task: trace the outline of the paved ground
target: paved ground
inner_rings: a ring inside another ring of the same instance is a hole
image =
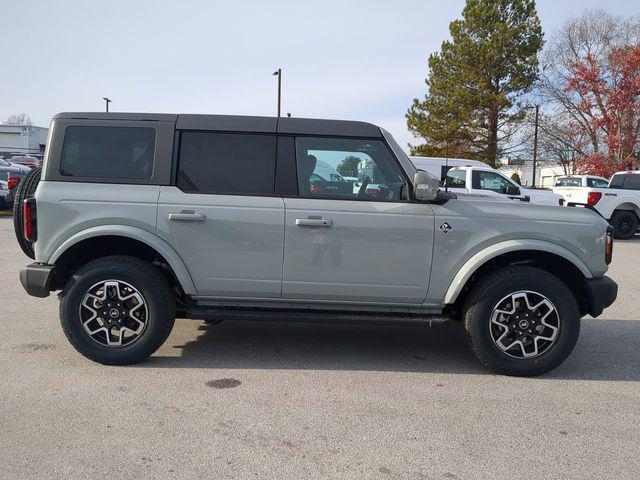
[[[508,479],[556,478],[631,479],[640,477],[640,240],[617,243],[610,275],[620,283],[619,301],[598,319],[584,319],[580,341],[570,359],[552,373],[534,380],[493,376],[480,367],[468,349],[458,328],[408,328],[327,326],[284,323],[230,323],[211,326],[195,321],[179,320],[168,342],[147,362],[135,367],[103,367],[84,359],[69,346],[58,324],[56,296],[41,300],[27,297],[17,281],[17,270],[29,260],[22,255],[14,239],[10,218],[0,218],[1,271],[0,346],[0,479],[127,478],[251,478]]]

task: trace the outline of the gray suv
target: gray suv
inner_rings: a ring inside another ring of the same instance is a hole
[[[512,375],[537,375],[556,367],[569,355],[578,337],[581,316],[597,316],[616,299],[617,285],[605,275],[612,252],[612,235],[607,222],[591,210],[499,202],[476,196],[465,198],[438,190],[438,179],[416,168],[388,132],[372,124],[348,121],[208,115],[63,113],[53,117],[50,141],[40,179],[22,205],[24,238],[35,251],[35,261],[20,272],[21,281],[28,294],[42,298],[59,289],[61,324],[71,344],[86,357],[104,364],[131,364],[150,356],[169,336],[176,317],[197,319],[278,318],[387,322],[451,319],[462,321],[475,355],[491,370]],[[310,179],[315,175],[325,178],[347,167],[357,168],[361,180],[348,188],[320,188]],[[376,170],[375,180],[365,173]]]

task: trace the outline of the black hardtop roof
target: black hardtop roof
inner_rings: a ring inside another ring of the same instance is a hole
[[[247,132],[316,135],[346,136],[359,137],[382,137],[381,129],[373,124],[357,121],[334,120],[285,117],[272,117],[224,115],[178,114],[95,112],[64,112],[54,115],[53,119],[75,119],[98,120],[131,121],[150,121],[175,122],[176,129],[185,130],[243,131]]]

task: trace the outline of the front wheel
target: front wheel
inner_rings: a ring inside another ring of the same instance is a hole
[[[463,313],[466,333],[472,349],[481,362],[497,373],[521,376],[535,376],[549,371],[561,364],[573,350],[579,334],[580,318],[578,306],[573,294],[563,282],[546,271],[527,266],[514,266],[499,270],[488,275],[476,283],[466,300]]]
[[[110,256],[89,263],[75,273],[62,293],[60,305],[60,318],[63,329],[69,341],[76,350],[89,359],[106,365],[121,365],[137,363],[148,357],[162,345],[172,330],[175,318],[175,300],[170,286],[163,274],[150,264],[137,258],[125,256]]]

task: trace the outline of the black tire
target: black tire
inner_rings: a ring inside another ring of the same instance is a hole
[[[527,266],[513,266],[496,271],[480,279],[473,287],[465,302],[463,313],[464,324],[468,340],[474,353],[485,366],[497,373],[518,376],[533,376],[540,375],[553,369],[562,363],[569,356],[575,345],[580,331],[580,313],[574,296],[567,286],[556,277],[543,270]],[[537,356],[530,358],[516,358],[506,353],[497,346],[491,334],[491,316],[498,303],[510,294],[520,291],[537,292],[550,300],[555,307],[559,316],[558,332],[554,342]]]
[[[610,222],[614,229],[614,237],[617,239],[629,239],[634,236],[638,228],[638,218],[634,212],[630,210],[616,210],[612,216]]]
[[[60,309],[60,318],[63,329],[69,341],[76,350],[89,359],[107,365],[126,365],[140,362],[155,352],[168,338],[175,321],[175,299],[169,283],[163,274],[150,264],[137,258],[126,256],[109,256],[89,263],[74,274],[61,294]],[[120,346],[107,346],[94,339],[85,331],[80,316],[81,303],[86,293],[94,286],[106,280],[116,280],[127,283],[137,289],[146,303],[148,313],[144,330],[132,343]]]
[[[38,167],[31,170],[21,181],[14,193],[13,215],[14,229],[16,238],[22,251],[30,258],[35,259],[34,245],[23,237],[23,200],[33,197],[41,177],[41,168]]]

